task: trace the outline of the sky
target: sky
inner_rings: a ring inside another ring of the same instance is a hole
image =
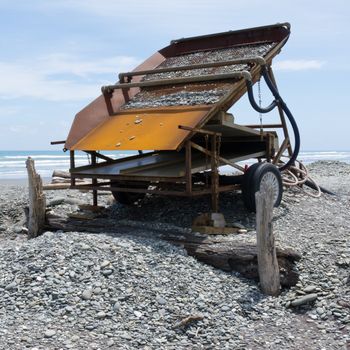
[[[130,70],[161,48],[167,46],[172,39],[285,22],[291,22],[291,36],[279,55],[272,61],[280,93],[293,113],[300,129],[302,150],[350,150],[349,134],[350,130],[349,106],[350,90],[350,54],[350,2],[343,0],[324,1],[238,0],[181,0],[171,1],[149,0],[145,1],[137,0],[121,1],[107,0],[0,0],[0,150],[57,150],[63,146],[50,146],[51,140],[65,140],[76,113],[98,96],[102,85],[115,83],[119,72]],[[259,115],[251,108],[246,95],[230,111],[234,114],[237,124],[259,123]],[[271,103],[272,96],[262,84],[262,105]],[[276,115],[263,115],[263,121],[267,123],[274,122]]]

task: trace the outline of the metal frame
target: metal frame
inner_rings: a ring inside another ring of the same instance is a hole
[[[179,124],[178,128],[190,131],[179,145],[176,151],[185,150],[185,176],[174,177],[156,176],[146,176],[131,174],[120,174],[116,175],[100,174],[87,175],[80,171],[97,168],[109,164],[116,164],[126,159],[114,160],[96,151],[84,151],[91,155],[91,165],[75,168],[75,150],[70,150],[71,189],[93,190],[93,204],[97,206],[97,190],[103,190],[138,193],[149,193],[190,197],[207,194],[211,195],[212,211],[218,212],[218,201],[219,193],[239,189],[240,185],[232,185],[220,186],[218,168],[222,164],[227,164],[244,173],[244,168],[220,155],[220,148],[222,136],[219,132],[205,130],[206,123],[219,113],[227,111],[230,107],[244,95],[247,90],[245,80],[249,79],[253,84],[260,78],[260,65],[266,65],[275,86],[276,82],[271,67],[272,58],[279,52],[289,38],[290,28],[288,23],[272,25],[231,32],[181,39],[172,41],[171,45],[159,51],[157,55],[150,59],[134,71],[119,74],[119,83],[102,87],[103,97],[109,116],[113,116],[123,103],[128,101],[142,87],[158,87],[171,85],[210,82],[223,83],[228,80],[232,85],[228,93],[209,109],[206,115],[194,129]],[[268,52],[264,58],[259,57],[190,65],[175,67],[149,69],[157,66],[167,58],[172,56],[205,50],[209,47],[221,48],[238,45],[242,38],[247,39],[249,44],[266,41],[271,34],[277,44]],[[292,152],[286,121],[282,108],[278,105],[280,124],[266,124],[261,126],[265,129],[283,129],[284,139],[277,150],[274,149],[274,134],[265,131],[261,140],[266,144],[263,152],[250,154],[252,158],[265,158],[273,163],[278,164],[283,153],[288,150],[290,156]],[[158,79],[141,81],[142,76],[178,71],[234,65],[237,64],[246,64],[248,71],[166,79]],[[193,182],[193,150],[199,151],[210,158],[210,166],[206,167],[210,172],[211,179],[210,186],[206,184],[199,186]],[[136,188],[131,185],[147,181],[164,185],[168,183],[178,189],[166,190],[147,188]],[[203,134],[210,143],[210,147],[204,147],[194,141],[198,134]],[[76,185],[76,178],[91,178],[91,185]],[[241,139],[223,138],[225,142],[235,141],[246,142],[251,142],[252,138],[246,137]],[[254,130],[262,125],[246,125]],[[114,186],[115,182],[127,185],[125,186]],[[140,155],[135,155],[127,159],[137,159]],[[102,159],[104,163],[98,163],[98,159]],[[99,116],[98,121],[106,120]],[[68,147],[73,144],[68,141]]]
[[[108,164],[123,162],[126,158],[116,160],[106,156],[96,151],[83,151],[91,156],[91,165],[75,168],[75,151],[71,150],[70,155],[71,189],[88,190],[93,191],[93,205],[98,205],[98,200],[97,193],[99,190],[138,193],[150,193],[160,195],[167,195],[188,197],[192,197],[211,194],[211,204],[213,212],[218,212],[219,208],[218,203],[219,193],[240,189],[240,184],[220,186],[219,181],[218,167],[221,163],[229,165],[238,170],[244,173],[244,168],[233,162],[221,156],[218,147],[223,134],[200,128],[192,128],[182,125],[178,125],[180,129],[190,131],[191,136],[184,142],[185,154],[185,176],[179,177],[143,176],[130,174],[110,175],[88,175],[92,182],[91,185],[76,185],[76,178],[87,178],[87,174],[79,173],[79,170],[85,170],[103,166]],[[263,128],[268,129],[283,128],[284,138],[278,150],[273,150],[273,136],[269,132],[264,133],[264,141],[266,144],[266,150],[264,158],[277,165],[284,151],[290,148],[289,136],[283,111],[279,111],[281,124],[264,124]],[[192,150],[194,149],[201,152],[210,158],[210,171],[211,183],[209,188],[205,184],[200,187],[197,185],[193,184],[192,163]],[[132,187],[132,183],[136,184],[145,181],[162,184],[169,183],[178,187],[178,190],[166,190],[137,188]],[[210,149],[200,146],[192,140],[196,134],[201,134],[210,138]],[[130,186],[117,187],[112,185],[116,182],[122,183],[125,182]],[[260,128],[260,125],[246,125],[252,129]],[[140,155],[126,157],[129,159],[137,159]],[[249,138],[244,138],[240,141],[245,141],[249,142]],[[98,163],[97,159],[103,160],[103,163]],[[62,141],[56,141],[55,144],[64,142]],[[100,182],[99,180],[110,180]]]

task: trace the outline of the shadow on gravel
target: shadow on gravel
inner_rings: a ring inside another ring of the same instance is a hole
[[[210,196],[206,196],[195,198],[170,197],[151,195],[153,196],[147,196],[140,202],[136,205],[126,206],[116,203],[110,207],[111,213],[116,220],[124,219],[140,221],[157,222],[170,224],[183,227],[190,227],[194,219],[199,215],[211,211]],[[238,222],[247,227],[255,227],[255,214],[247,212],[243,204],[240,193],[224,193],[220,195],[220,204],[219,202],[220,211],[224,216],[228,223]]]

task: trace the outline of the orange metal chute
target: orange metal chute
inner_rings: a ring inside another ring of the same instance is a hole
[[[202,106],[170,107],[158,109],[128,110],[118,113],[100,124],[77,143],[70,148],[73,150],[96,150],[100,149],[109,150],[176,150],[190,132],[178,128],[180,125],[194,128],[204,119],[211,107],[206,105]]]

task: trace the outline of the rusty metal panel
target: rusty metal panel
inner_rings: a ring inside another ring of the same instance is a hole
[[[76,115],[65,144],[65,148],[69,149],[103,121],[109,118],[108,112],[103,95],[100,95]],[[132,88],[126,94],[121,91],[115,91],[111,100],[114,111],[118,111],[122,105],[123,105],[141,90],[138,88]],[[153,69],[163,62],[165,59],[158,51],[133,70],[134,71],[149,69]],[[142,76],[135,78],[135,81],[141,81]]]
[[[206,54],[212,51],[229,50],[239,45],[245,45],[254,46],[267,43],[274,43],[274,47],[265,54],[261,54],[269,64],[272,59],[279,51],[289,37],[290,29],[288,23],[260,27],[196,37],[175,40],[168,46],[158,51],[135,69],[135,71],[150,70],[164,66],[168,67],[173,60],[177,61],[180,56],[187,56],[182,59],[194,58],[192,64],[207,62],[207,59],[217,60],[209,55],[206,59]],[[65,148],[70,149],[82,140],[103,121],[108,121],[110,113],[108,109],[104,98],[101,96],[80,111],[76,116],[66,141]],[[127,108],[131,101],[142,96],[147,97],[148,108],[153,108],[152,103],[161,95],[171,95],[171,99],[181,99],[191,91],[192,95],[196,95],[196,91],[205,89],[206,84],[201,84],[200,89],[196,89],[196,84],[186,84],[184,95],[181,90],[176,93],[172,86],[155,89],[141,89],[137,87],[121,90],[115,90],[111,99],[111,104],[113,112],[119,112],[121,108]],[[214,89],[218,98],[211,102],[196,101],[197,104],[212,103],[219,110],[226,110],[246,92],[241,83],[232,82],[228,88],[220,84]],[[140,75],[132,78],[133,84],[149,78]],[[258,70],[253,68],[251,72],[254,79],[257,79]],[[204,121],[209,120],[215,113],[213,108]],[[225,56],[218,60],[225,60]],[[209,72],[214,74],[217,70]],[[231,96],[226,96],[227,92]]]
[[[120,112],[106,120],[94,129],[85,137],[70,148],[73,150],[176,150],[189,133],[189,131],[178,129],[179,125],[194,127],[206,116],[211,107],[206,105],[202,106],[170,107],[158,109],[129,110]]]

